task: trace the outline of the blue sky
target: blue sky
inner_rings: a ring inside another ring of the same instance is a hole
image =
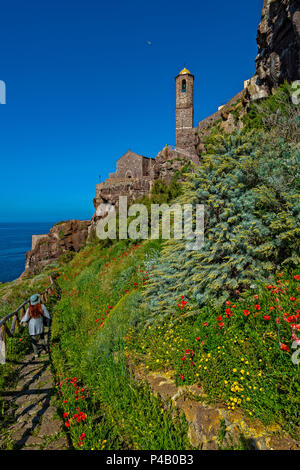
[[[256,37],[263,0],[252,0],[246,3],[238,0],[191,1],[166,0],[105,2],[93,0],[11,0],[1,7],[0,52],[0,80],[5,81],[7,89],[7,105],[0,105],[0,221],[56,221],[76,218],[89,219],[94,211],[92,201],[100,174],[102,179],[115,170],[116,160],[130,148],[135,152],[154,157],[167,144],[175,144],[175,77],[185,65],[195,76],[195,90],[194,94],[195,124],[215,111],[243,88],[243,82],[255,73]]]

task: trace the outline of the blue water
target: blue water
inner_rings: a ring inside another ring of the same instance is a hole
[[[24,270],[25,266],[25,253],[30,250],[32,245],[32,235],[39,234],[47,234],[55,222],[41,222],[35,223],[29,222],[31,223],[0,223],[0,282],[9,282],[19,277]]]

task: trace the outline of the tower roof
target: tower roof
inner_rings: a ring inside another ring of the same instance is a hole
[[[191,73],[188,69],[184,68],[183,68],[181,72],[180,71],[179,75],[188,74],[192,75],[191,74]]]

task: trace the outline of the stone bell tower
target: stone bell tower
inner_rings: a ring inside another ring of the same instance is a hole
[[[194,76],[185,68],[175,77],[176,85],[176,148],[192,152],[195,152],[194,140],[193,121],[194,110],[193,107],[193,90]]]

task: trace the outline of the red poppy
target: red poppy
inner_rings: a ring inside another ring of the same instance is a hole
[[[246,316],[250,315],[250,311],[248,310],[243,310],[244,315]]]
[[[270,316],[266,315],[265,314],[264,318],[266,321],[270,320]]]

